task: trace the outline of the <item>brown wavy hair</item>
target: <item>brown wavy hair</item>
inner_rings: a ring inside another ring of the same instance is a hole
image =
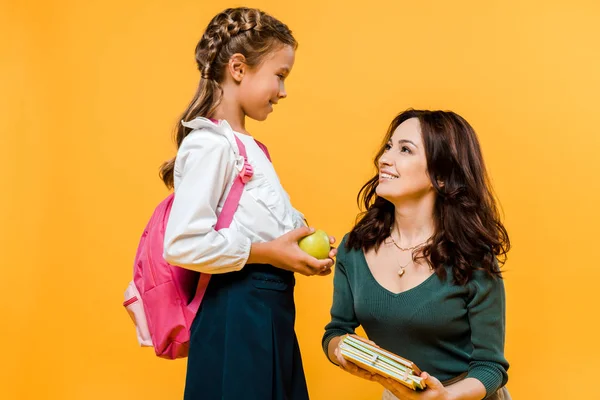
[[[490,275],[501,278],[500,267],[506,260],[506,255],[510,248],[510,242],[507,231],[501,221],[475,131],[465,119],[453,112],[408,109],[395,117],[390,126],[375,160],[375,168],[379,169],[378,162],[394,132],[401,123],[411,118],[419,119],[425,150],[429,177],[437,194],[434,213],[435,232],[429,242],[413,253],[413,260],[424,259],[441,279],[446,279],[446,266],[452,266],[454,283],[463,285],[470,281],[474,269],[486,270]],[[390,235],[395,219],[394,205],[376,194],[379,177],[378,173],[360,189],[357,200],[363,211],[357,218],[357,222],[347,238],[346,248],[367,251],[373,248],[377,249]]]
[[[178,148],[191,129],[184,127],[180,121],[189,121],[199,117],[211,118],[221,100],[223,92],[220,84],[223,79],[230,58],[238,52],[246,57],[245,63],[250,67],[254,67],[260,64],[268,54],[284,45],[288,45],[296,49],[298,44],[289,28],[280,21],[259,9],[242,7],[227,9],[216,15],[209,23],[202,37],[196,46],[195,55],[197,65],[201,75],[198,87],[192,100],[179,119],[175,129],[175,140]],[[160,176],[168,188],[173,188],[173,174],[175,157],[161,165]]]

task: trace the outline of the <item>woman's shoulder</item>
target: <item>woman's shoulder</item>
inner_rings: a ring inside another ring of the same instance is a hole
[[[483,269],[475,268],[472,272],[471,278],[466,286],[471,297],[486,297],[493,294],[500,294],[504,293],[504,284],[502,275],[495,275]]]
[[[362,249],[349,248],[347,244],[349,239],[350,231],[343,236],[343,237],[339,244],[338,249],[337,257],[341,262],[350,266],[355,265],[360,262],[364,258]]]
[[[343,259],[349,251],[349,249],[345,246],[347,246],[348,236],[349,236],[349,232],[348,232],[343,235],[342,239],[339,244],[338,249],[337,256],[338,260],[341,256]]]

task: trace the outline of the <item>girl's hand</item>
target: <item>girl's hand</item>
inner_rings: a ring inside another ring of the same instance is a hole
[[[333,260],[336,257],[337,253],[337,249],[332,246],[329,255],[329,259]],[[332,272],[331,267],[323,271],[318,274],[320,276],[325,276],[329,275]],[[335,237],[331,236],[329,236],[329,240],[331,245],[333,245],[336,241]]]
[[[334,257],[338,250],[332,249],[329,255],[331,257],[324,260],[319,260],[305,253],[298,245],[298,241],[314,232],[314,228],[302,227],[293,230],[272,241],[264,243],[253,243],[247,263],[266,263],[282,269],[300,273],[306,276],[319,275],[324,276],[329,274],[334,263],[332,258]],[[330,237],[330,242],[332,243],[336,240]]]
[[[426,372],[422,372],[421,377],[425,379],[426,389],[422,391],[415,391],[392,379],[384,377],[380,375],[375,375],[373,380],[379,383],[387,389],[400,400],[450,400],[450,394],[446,388],[442,385],[440,381]]]

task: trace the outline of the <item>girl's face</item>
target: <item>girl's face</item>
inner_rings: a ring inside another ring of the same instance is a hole
[[[295,50],[289,46],[285,45],[269,53],[263,62],[254,68],[247,69],[240,83],[238,95],[238,99],[244,113],[249,117],[255,120],[262,121],[273,111],[273,107],[281,99],[287,97],[284,84],[285,80],[291,71],[295,60]]]
[[[403,122],[397,127],[379,160],[379,181],[376,191],[377,195],[395,204],[408,200],[417,201],[435,192],[429,176],[426,157],[419,120],[415,118],[410,118]]]

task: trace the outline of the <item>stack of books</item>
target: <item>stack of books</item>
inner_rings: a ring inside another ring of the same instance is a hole
[[[426,388],[425,380],[420,377],[421,371],[413,362],[371,344],[364,339],[353,336],[346,336],[342,341],[340,348],[343,357],[362,368],[371,372],[393,379],[414,390],[422,390]]]

